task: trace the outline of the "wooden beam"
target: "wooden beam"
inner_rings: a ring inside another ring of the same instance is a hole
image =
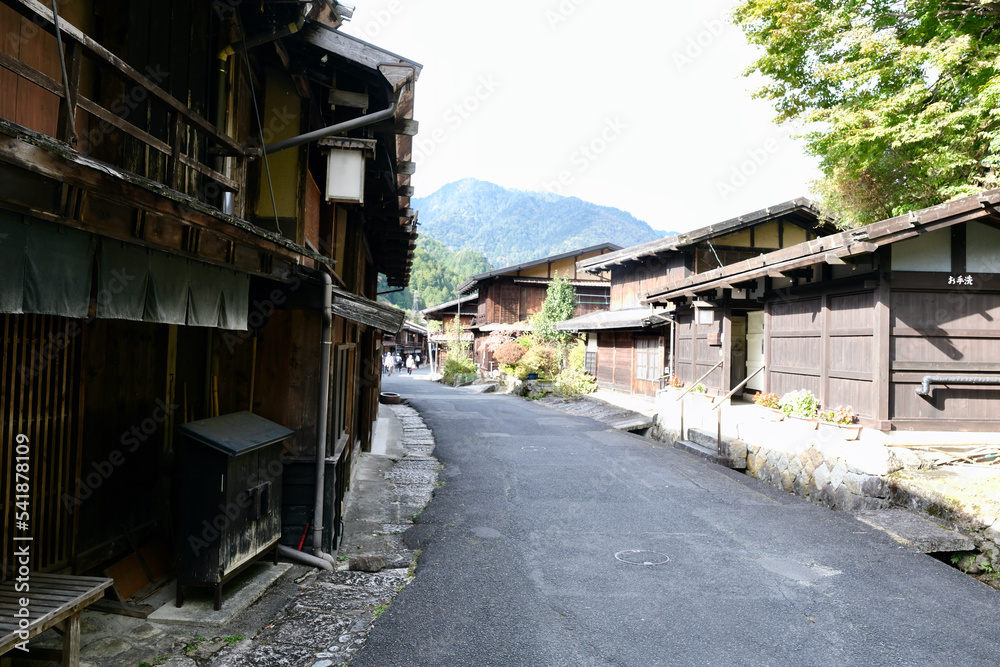
[[[336,106],[365,109],[370,108],[370,101],[368,93],[359,93],[335,89],[331,89],[328,98],[329,105]]]
[[[76,41],[98,58],[116,70],[127,79],[146,89],[150,95],[174,111],[185,117],[193,126],[212,139],[242,154],[244,148],[232,138],[219,132],[211,123],[192,111],[184,104],[164,91],[156,84],[88,35],[66,21],[59,21],[62,34]],[[52,34],[54,31],[54,21],[51,9],[34,0],[12,0],[12,5],[20,5],[20,11],[42,21],[38,24]]]

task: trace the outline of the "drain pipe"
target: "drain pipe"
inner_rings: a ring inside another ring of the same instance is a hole
[[[322,280],[323,297],[320,375],[319,400],[317,423],[315,497],[313,524],[313,555],[332,564],[336,562],[333,557],[322,551],[325,470],[326,456],[327,427],[329,407],[329,393],[333,314],[332,308],[333,292],[332,280],[329,274],[318,270],[318,277]]]
[[[280,544],[277,544],[278,553],[281,557],[301,563],[301,564],[326,570],[327,571],[334,571],[333,565],[328,561]]]
[[[1000,377],[996,376],[933,376],[929,375],[922,378],[921,387],[915,390],[917,395],[924,396],[931,396],[931,391],[930,386],[932,383],[939,384],[961,384],[1000,385]]]
[[[394,117],[404,88],[400,88],[388,108],[381,111],[365,115],[304,134],[286,139],[264,147],[263,154],[268,155],[287,149],[295,147],[333,135],[364,127]]]

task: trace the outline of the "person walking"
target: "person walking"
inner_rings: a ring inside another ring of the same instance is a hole
[[[390,352],[386,352],[383,358],[383,373],[386,375],[392,375],[393,364],[394,365],[392,356]]]
[[[407,356],[406,363],[407,374],[412,376],[412,372],[416,366],[414,359],[412,354]]]

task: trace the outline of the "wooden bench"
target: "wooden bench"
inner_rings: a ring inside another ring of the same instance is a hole
[[[16,646],[53,627],[63,634],[63,646],[61,658],[63,667],[78,667],[80,654],[80,612],[87,606],[103,597],[103,591],[113,584],[110,578],[31,573],[27,580],[28,590],[20,592],[15,590],[16,580],[11,580],[0,585],[0,656],[14,649],[17,657],[24,659],[52,659],[52,651],[38,649],[33,651],[28,643],[29,652],[20,651]],[[21,598],[27,598],[27,627],[22,628],[17,614],[22,614]]]

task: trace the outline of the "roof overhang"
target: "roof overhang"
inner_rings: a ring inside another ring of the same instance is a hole
[[[983,219],[1000,220],[1000,189],[995,189],[836,234],[816,239],[713,270],[691,276],[673,284],[667,289],[647,294],[642,303],[663,303],[684,298],[694,298],[699,294],[719,288],[729,289],[741,283],[764,277],[778,277],[798,269],[825,263],[841,264],[894,243],[957,224]]]
[[[604,271],[612,267],[673,251],[781,217],[797,215],[803,218],[802,222],[808,226],[834,231],[831,223],[824,218],[814,203],[806,198],[798,198],[682,234],[674,235],[589,259],[578,262],[577,266],[579,270],[594,273]]]
[[[405,319],[405,312],[391,305],[379,303],[358,295],[335,288],[333,288],[333,297],[332,308],[334,315],[390,333],[395,334],[399,332]]]
[[[478,283],[493,278],[502,276],[549,263],[557,262],[577,256],[594,252],[605,251],[613,252],[621,250],[620,246],[609,243],[604,243],[523,263],[498,269],[473,276],[469,278],[458,287],[457,291],[461,294],[469,291]]]
[[[556,325],[558,330],[583,332],[590,331],[644,329],[662,326],[672,321],[671,315],[673,310],[672,306],[664,309],[637,308],[614,311],[599,311],[561,322]]]

